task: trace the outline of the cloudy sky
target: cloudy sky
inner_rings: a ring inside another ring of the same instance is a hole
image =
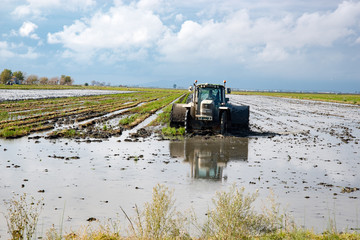
[[[339,0],[193,0],[0,0],[0,71],[6,67],[14,71],[20,70],[28,74],[51,77],[63,74],[72,76],[77,84],[89,83],[93,80],[118,85],[135,85],[172,87],[174,83],[185,88],[196,79],[200,82],[220,83],[226,78],[229,87],[253,90],[262,89],[335,91],[351,92],[360,90],[360,0],[343,1]]]

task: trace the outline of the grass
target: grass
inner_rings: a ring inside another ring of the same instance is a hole
[[[234,92],[231,94],[250,95],[259,95],[268,96],[281,97],[299,99],[330,102],[343,103],[349,104],[360,105],[360,94],[338,94],[316,93],[304,93],[272,92]]]
[[[234,185],[227,191],[218,192],[213,199],[213,208],[208,211],[206,223],[199,223],[194,214],[188,215],[177,210],[173,196],[174,192],[163,185],[158,184],[154,187],[151,201],[144,204],[143,210],[136,206],[134,215],[130,216],[121,208],[123,213],[128,221],[129,226],[121,231],[119,223],[116,219],[104,224],[100,223],[98,227],[91,225],[64,234],[51,227],[41,239],[56,240],[66,239],[81,240],[93,239],[98,240],[104,239],[108,240],[117,239],[239,239],[279,240],[284,239],[360,239],[360,232],[344,232],[340,233],[333,229],[329,229],[320,234],[288,224],[284,214],[273,199],[268,201],[268,206],[264,206],[262,211],[255,210],[254,203],[258,196],[257,192],[253,193],[245,193],[245,188],[239,188]],[[28,198],[25,194],[18,199],[15,197],[7,203],[7,211],[5,215],[8,225],[8,231],[13,239],[33,239],[43,202]]]
[[[137,114],[133,114],[121,119],[120,119],[119,123],[120,125],[124,125],[125,126],[130,124],[136,120],[140,115],[141,114],[135,113]]]
[[[184,136],[185,134],[185,128],[183,127],[178,128],[170,127],[164,127],[163,129],[162,127],[162,131],[161,129],[163,135],[167,137]]]
[[[6,120],[10,117],[9,116],[8,112],[4,111],[0,111],[0,121]]]
[[[2,129],[0,129],[0,137],[5,138],[16,138],[22,136],[28,135],[30,132],[30,127],[19,127],[15,126],[13,127],[9,127]]]
[[[185,134],[185,128],[182,127],[178,128],[174,128],[170,127],[170,117],[172,108],[172,104],[169,105],[163,109],[163,112],[158,115],[159,116],[148,125],[152,126],[156,126],[157,125],[164,126],[161,130],[163,136],[169,137],[184,136]],[[176,103],[186,103],[189,93],[185,94],[176,101]]]

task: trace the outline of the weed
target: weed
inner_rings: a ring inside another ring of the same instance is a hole
[[[185,134],[185,128],[183,127],[178,128],[170,127],[166,127],[162,128],[162,134],[165,136],[169,137],[180,136],[184,136]]]
[[[120,125],[128,125],[135,121],[139,116],[139,114],[134,114],[132,115],[131,115],[121,119],[119,122]]]
[[[188,238],[189,234],[187,232],[184,227],[185,219],[174,207],[173,192],[163,185],[158,185],[153,188],[152,202],[148,203],[145,203],[144,210],[142,213],[136,206],[136,211],[137,215],[135,221],[135,226],[132,222],[130,219],[132,234],[138,239],[165,239]]]
[[[6,120],[10,117],[9,116],[8,112],[4,111],[0,111],[0,121]]]
[[[360,239],[360,234],[356,232],[350,233],[339,233],[331,229],[321,234],[317,234],[312,231],[294,227],[290,228],[284,227],[284,216],[280,213],[278,204],[274,202],[274,198],[270,197],[270,208],[266,209],[259,213],[253,209],[253,204],[258,196],[257,192],[252,194],[245,194],[244,188],[238,188],[234,185],[226,192],[218,192],[213,200],[214,208],[208,211],[208,218],[205,224],[195,224],[196,219],[195,215],[188,218],[176,210],[173,198],[173,191],[162,185],[158,185],[153,188],[152,202],[145,203],[143,212],[136,205],[135,212],[135,217],[131,218],[122,210],[130,224],[127,237],[120,234],[120,222],[110,220],[105,224],[101,224],[95,229],[92,224],[82,228],[76,232],[72,231],[64,235],[53,227],[46,232],[45,239],[52,240],[88,240],[145,239],[254,239],[262,240],[299,239]],[[29,202],[25,193],[19,200],[13,199],[7,203],[8,209],[6,219],[11,239],[34,239],[38,218],[42,207],[41,201],[36,202],[32,197]],[[200,231],[200,237],[191,237],[186,227],[193,223]]]
[[[30,240],[35,233],[39,216],[42,209],[43,205],[41,200],[37,201],[32,197],[28,198],[25,192],[24,194],[19,197],[19,199],[16,199],[15,196],[8,202],[6,202],[7,208],[7,215],[5,215],[6,220],[9,234],[11,235],[12,239],[26,239]]]
[[[208,239],[242,239],[261,234],[272,232],[274,232],[282,226],[281,217],[257,213],[252,206],[258,195],[258,193],[250,194],[244,194],[245,189],[243,188],[237,189],[234,184],[228,192],[218,192],[213,200],[215,208],[208,212],[208,219],[203,228],[203,238]],[[276,211],[274,214],[278,214]]]
[[[76,130],[74,129],[67,129],[63,131],[62,132],[64,137],[69,138],[75,137],[77,134]]]
[[[30,127],[20,127],[14,126],[16,127],[11,127],[5,128],[0,130],[0,137],[7,138],[14,138],[24,136],[30,133]]]

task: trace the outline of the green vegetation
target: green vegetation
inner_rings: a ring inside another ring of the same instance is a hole
[[[299,99],[330,102],[343,103],[351,104],[360,105],[360,94],[336,94],[314,93],[296,93],[274,92],[233,92],[233,94],[248,95],[259,95],[268,96],[281,97]]]
[[[177,211],[173,197],[173,191],[162,185],[156,185],[153,190],[152,200],[144,204],[143,211],[136,206],[134,217],[130,216],[121,208],[129,224],[127,229],[120,230],[118,221],[114,220],[106,224],[99,223],[99,228],[87,226],[76,231],[72,231],[64,235],[53,227],[47,231],[45,236],[40,238],[51,240],[59,240],[63,239],[82,240],[93,239],[97,240],[106,239],[187,239],[257,239],[261,240],[302,239],[360,239],[360,232],[337,232],[335,228],[327,229],[323,234],[317,234],[312,231],[296,227],[294,223],[289,224],[289,219],[285,219],[286,214],[281,211],[278,204],[271,198],[267,201],[268,205],[261,211],[256,211],[254,207],[258,193],[246,194],[244,188],[238,188],[233,185],[228,191],[218,192],[213,199],[213,208],[207,212],[207,220],[203,224],[198,222],[194,213],[184,214],[188,211]],[[42,206],[42,201],[36,201],[32,197],[29,203],[25,194],[18,201],[15,197],[7,204],[7,211],[4,215],[8,224],[8,231],[13,239],[33,239]]]
[[[140,115],[138,114],[133,114],[131,115],[121,119],[119,122],[120,125],[128,125],[135,121]]]
[[[25,76],[23,72],[19,71],[14,72],[14,74],[11,70],[7,69],[4,69],[1,74],[0,77],[0,84],[4,84],[8,84],[12,86],[13,84],[22,86],[23,84],[30,85],[68,85],[68,86],[72,85],[74,81],[70,76],[62,75],[61,74],[60,80],[58,77],[54,77],[50,79],[47,77],[40,77],[40,78],[36,75],[32,74],[25,78]],[[9,88],[9,85],[8,87],[2,86],[0,85],[0,88]],[[16,88],[21,88],[23,89],[25,87],[18,87]],[[13,88],[15,87],[10,87]]]
[[[8,112],[4,111],[0,111],[0,121],[6,120],[10,117],[9,116]]]
[[[30,132],[30,127],[26,126],[27,127],[22,127],[12,126],[14,127],[9,127],[2,129],[0,129],[0,137],[7,138],[15,138],[19,136],[24,136],[29,134]]]
[[[170,127],[170,116],[172,108],[172,104],[169,105],[163,109],[162,113],[160,113],[156,119],[152,121],[149,125],[154,126],[159,125],[164,126],[166,126],[161,129],[162,134],[167,137],[185,136],[185,128],[182,127],[178,128],[174,128]],[[186,93],[188,94],[185,94],[176,101],[176,103],[186,103],[186,101],[190,93]]]
[[[142,91],[134,91],[127,93],[107,95],[78,97],[16,101],[0,102],[0,137],[7,138],[21,137],[34,132],[52,129],[58,124],[68,124],[72,122],[77,121],[82,129],[95,125],[99,121],[99,117],[121,110],[125,110],[120,114],[115,114],[114,117],[125,114],[130,115],[120,121],[120,125],[132,128],[160,109],[168,105],[173,101],[181,96],[185,92],[182,90],[141,89]],[[56,132],[54,136],[72,137],[71,131],[67,133],[63,132]],[[117,135],[120,131],[113,131],[111,127],[106,127],[103,131],[110,132]],[[100,120],[109,119],[112,117],[105,117]],[[80,133],[79,131],[74,137]]]
[[[162,127],[162,131],[161,129],[163,135],[168,137],[183,136],[185,135],[185,128],[183,127],[178,128],[170,127],[164,127],[163,129]]]
[[[0,75],[0,83],[5,84],[11,79],[12,75],[12,71],[8,69],[4,69]]]

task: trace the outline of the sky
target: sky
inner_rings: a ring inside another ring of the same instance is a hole
[[[360,0],[222,0],[44,0],[0,0],[0,71],[7,68],[13,71],[24,71],[27,75],[34,74],[49,77],[68,75],[74,79],[76,84],[90,83],[94,81],[103,82],[113,85],[168,87],[178,86],[186,88],[196,80],[202,83],[221,83],[226,79],[228,87],[249,90],[268,90],[360,92]]]

